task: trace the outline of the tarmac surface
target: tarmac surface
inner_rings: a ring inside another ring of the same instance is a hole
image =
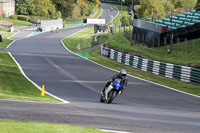
[[[111,130],[144,133],[178,133],[182,132],[189,133],[196,133],[200,131],[200,98],[186,94],[155,84],[133,77],[129,77],[129,81],[127,89],[110,104],[99,103],[100,92],[109,78],[117,72],[98,65],[90,61],[73,54],[64,48],[61,42],[63,38],[71,35],[85,28],[77,27],[73,28],[60,30],[58,33],[54,32],[48,32],[31,37],[18,40],[13,43],[8,49],[20,65],[27,76],[39,86],[45,85],[47,91],[61,98],[70,102],[69,104],[55,103],[48,103],[21,101],[0,100],[0,119],[11,119],[29,121],[43,121],[55,123],[60,123],[85,126]],[[107,18],[109,13],[104,12],[101,18]],[[107,6],[101,6],[105,11],[111,8]]]

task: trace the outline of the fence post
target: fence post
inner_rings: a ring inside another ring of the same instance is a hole
[[[144,46],[145,44],[144,45],[145,41],[144,34],[142,36],[142,42]]]
[[[187,39],[185,39],[184,42],[185,48],[185,52],[187,52]]]
[[[140,45],[140,34],[138,34],[138,45]]]
[[[137,42],[136,38],[136,34],[134,34],[134,41],[136,45],[136,40]]]
[[[193,52],[195,51],[195,43],[194,39],[192,40]]]
[[[164,37],[164,45],[166,51],[166,37]]]
[[[154,47],[154,37],[152,41],[153,45],[153,49]]]

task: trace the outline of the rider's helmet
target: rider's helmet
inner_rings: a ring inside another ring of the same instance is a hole
[[[120,70],[119,75],[122,77],[126,77],[127,73],[125,69],[121,69],[123,70]]]

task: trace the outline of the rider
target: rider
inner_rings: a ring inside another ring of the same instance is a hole
[[[123,87],[124,90],[127,86],[128,79],[126,70],[125,69],[121,69],[123,70],[119,70],[121,71],[117,73],[112,77],[112,80],[108,80],[103,90],[102,89],[102,94],[106,93],[105,92],[105,90],[110,84],[111,83],[115,81],[115,79],[121,79],[121,84],[122,82],[124,86]],[[122,93],[122,91],[118,92],[121,93]]]

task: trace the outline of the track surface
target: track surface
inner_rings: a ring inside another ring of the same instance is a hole
[[[61,123],[86,126],[98,128],[134,132],[171,132],[177,132],[196,133],[200,131],[200,98],[195,97],[168,89],[136,78],[130,77],[128,87],[123,94],[116,98],[111,105],[99,103],[99,98],[100,92],[106,82],[115,72],[95,64],[71,53],[64,48],[60,41],[63,38],[84,29],[80,27],[62,30],[57,33],[51,33],[49,32],[35,36],[19,40],[12,44],[8,49],[21,66],[28,77],[40,86],[44,83],[47,91],[57,96],[70,102],[69,104],[64,104],[46,103],[6,101],[0,99],[0,118],[21,120],[40,121],[44,121],[56,123]],[[104,12],[102,15],[103,18],[107,18],[108,13]],[[105,10],[111,8],[106,6],[101,7]]]

